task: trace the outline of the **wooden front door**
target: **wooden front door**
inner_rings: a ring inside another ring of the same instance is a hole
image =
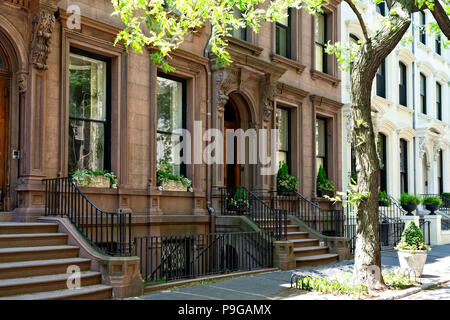
[[[237,140],[235,137],[234,146],[234,164],[228,164],[226,154],[227,156],[227,147],[226,129],[238,130],[241,126],[239,113],[233,102],[230,99],[225,106],[224,133],[224,161],[225,165],[224,172],[224,185],[228,187],[235,187],[241,185],[241,166],[237,163],[238,157]]]
[[[5,210],[4,205],[5,201],[6,191],[7,155],[7,150],[6,146],[8,127],[8,116],[7,109],[8,111],[9,91],[9,79],[0,69],[0,210]]]

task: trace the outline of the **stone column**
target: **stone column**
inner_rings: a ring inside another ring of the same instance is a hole
[[[20,177],[17,188],[18,196],[18,207],[15,211],[14,220],[23,221],[32,220],[43,213],[44,200],[42,180],[45,176],[45,133],[46,123],[45,119],[46,111],[46,81],[47,59],[50,52],[50,44],[53,30],[55,26],[55,15],[58,1],[54,0],[40,1],[33,14],[28,78],[24,73],[19,86],[26,88],[27,94],[24,100],[22,109],[21,152]]]
[[[441,244],[441,221],[442,217],[438,214],[436,215],[425,215],[424,217],[425,221],[429,221],[430,223],[430,244],[433,245],[437,245]],[[426,228],[426,232],[428,232],[428,228]],[[425,236],[427,234],[424,234],[424,238]]]

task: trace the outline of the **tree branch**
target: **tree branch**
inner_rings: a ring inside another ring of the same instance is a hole
[[[435,0],[434,3],[434,9],[430,10],[444,35],[450,40],[450,22],[449,18],[440,3],[439,0]]]
[[[361,14],[356,7],[352,0],[345,0],[345,1],[350,7],[357,17],[360,24],[366,41],[370,40],[369,39],[367,29]]]

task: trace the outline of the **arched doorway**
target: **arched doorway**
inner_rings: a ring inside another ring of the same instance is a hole
[[[9,121],[9,116],[8,112],[9,108],[10,86],[10,80],[11,76],[10,69],[10,65],[4,50],[0,45],[0,210],[4,210],[5,208],[6,188],[8,167],[7,169],[8,149],[7,147],[8,143]]]
[[[224,165],[224,185],[228,187],[235,187],[241,185],[241,170],[240,165],[237,160],[238,159],[237,140],[236,136],[234,139],[234,159],[233,163],[227,163],[227,139],[226,135],[227,129],[236,130],[241,128],[241,119],[239,111],[236,105],[231,98],[229,99],[225,106],[224,119]]]

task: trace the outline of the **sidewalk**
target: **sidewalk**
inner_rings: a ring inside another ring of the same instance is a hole
[[[296,289],[290,288],[290,282],[291,276],[294,271],[276,271],[230,279],[221,281],[150,293],[143,296],[129,299],[136,300],[277,300],[281,299],[298,300],[312,300],[321,299],[325,300],[334,299],[350,299],[346,296],[339,297],[337,296],[325,295],[314,292],[306,292]],[[432,250],[428,252],[427,260],[421,282],[424,283],[435,283],[445,280],[450,280],[450,245],[432,246]],[[320,275],[332,276],[343,271],[351,271],[353,268],[353,260],[348,260],[332,265],[322,267],[306,268],[298,269],[294,272],[309,274],[314,273]],[[399,267],[399,262],[397,256],[397,252],[384,252],[382,255],[382,262],[383,270],[389,269],[396,271]],[[390,299],[389,294],[383,298]],[[414,288],[416,293],[420,288]]]

